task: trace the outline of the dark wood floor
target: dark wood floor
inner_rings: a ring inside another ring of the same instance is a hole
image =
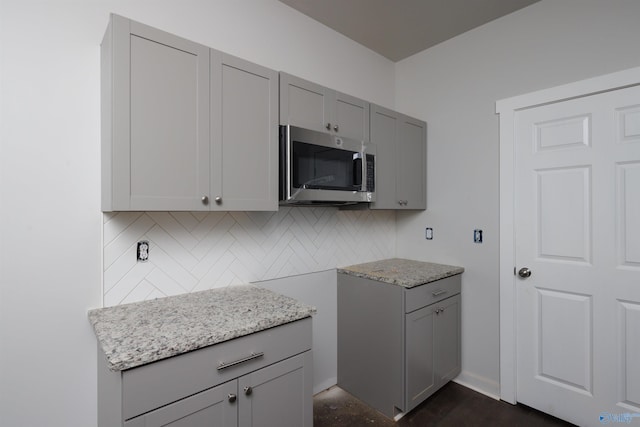
[[[573,426],[568,423],[523,405],[513,405],[493,399],[458,384],[451,382],[440,390],[396,423],[378,412],[370,408],[340,388],[333,387],[314,396],[314,427],[399,426],[415,426],[426,427],[430,426],[447,427],[482,426],[520,426],[524,427],[535,426]]]

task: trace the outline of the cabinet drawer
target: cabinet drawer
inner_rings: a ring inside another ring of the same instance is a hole
[[[284,359],[311,349],[312,337],[311,333],[312,321],[310,317],[301,320],[238,338],[122,372],[122,399],[124,421],[128,419],[243,375]]]
[[[453,276],[405,290],[405,314],[457,294],[461,292],[461,280],[460,275]]]

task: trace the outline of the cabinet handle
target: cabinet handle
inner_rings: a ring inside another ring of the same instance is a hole
[[[209,201],[209,200],[208,196],[204,195],[206,196],[202,196],[201,200],[204,205],[207,205]]]
[[[246,386],[248,387],[244,387],[245,396],[246,395],[248,396],[252,394],[252,390],[253,391],[251,386]]]
[[[326,129],[329,130],[331,130],[331,123],[327,123],[326,125]]]
[[[339,127],[338,125],[334,125],[334,128],[333,128],[335,132],[338,132],[339,131]]]
[[[222,362],[218,364],[217,370],[221,370],[243,363],[264,356],[264,352],[253,353],[252,351],[251,355],[245,357],[231,362]]]
[[[441,308],[437,308],[435,311],[436,315],[438,315],[442,312],[445,311]]]
[[[237,397],[235,394],[228,394],[228,400],[230,403],[234,403],[236,401]]]
[[[435,297],[442,295],[447,293],[447,291],[442,289],[440,289],[433,292],[432,291],[432,296]]]
[[[216,204],[221,204],[222,202],[222,198],[220,196],[216,196],[218,197],[215,197],[214,202],[215,200]]]

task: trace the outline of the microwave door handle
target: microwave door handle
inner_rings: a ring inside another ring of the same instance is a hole
[[[362,190],[363,182],[363,164],[362,153],[355,153],[353,157],[353,177],[354,187],[358,188],[358,190]]]

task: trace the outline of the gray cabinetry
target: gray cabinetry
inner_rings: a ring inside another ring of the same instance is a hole
[[[209,176],[200,172],[209,169],[209,48],[113,14],[102,44],[101,58],[102,66],[102,210],[133,210],[178,209],[195,210],[201,208],[201,197],[209,191]]]
[[[407,405],[405,411],[410,411],[450,380],[459,374],[461,367],[460,340],[460,296],[456,295],[412,312],[405,315],[405,337],[406,365],[405,376]]]
[[[204,46],[117,15],[112,15],[102,45],[101,57],[102,67],[102,211],[148,210],[277,210],[277,152],[278,76],[276,72],[224,54]]]
[[[312,382],[309,372],[311,365],[311,353],[307,352],[251,373],[238,379],[239,407],[239,427],[297,427],[312,426],[312,408],[306,403],[311,397],[311,392],[304,387]]]
[[[297,321],[149,364],[119,372],[108,371],[100,351],[98,383],[98,418],[100,427],[151,427],[168,425],[185,427],[214,426],[233,426],[252,427],[257,426],[312,427],[312,382],[311,317]]]
[[[135,418],[124,423],[124,427],[161,427],[166,425],[185,427],[207,427],[211,426],[222,427],[238,427],[238,412],[235,403],[237,399],[237,381],[232,381],[221,385],[168,405]]]
[[[285,125],[289,124],[303,128],[324,132],[360,140],[369,141],[369,103],[365,101],[286,73],[280,72],[280,124]]]
[[[371,142],[376,145],[377,150],[376,167],[376,202],[371,204],[371,209],[409,209],[422,210],[426,209],[426,134],[427,130],[425,122],[385,108],[371,104]]]
[[[347,274],[338,274],[338,385],[389,417],[410,411],[450,380],[459,374],[461,366],[460,339],[460,274],[411,288],[407,288]]]
[[[238,211],[274,211],[278,209],[278,72],[229,55],[211,50],[211,143],[212,150],[211,161],[211,210]]]

